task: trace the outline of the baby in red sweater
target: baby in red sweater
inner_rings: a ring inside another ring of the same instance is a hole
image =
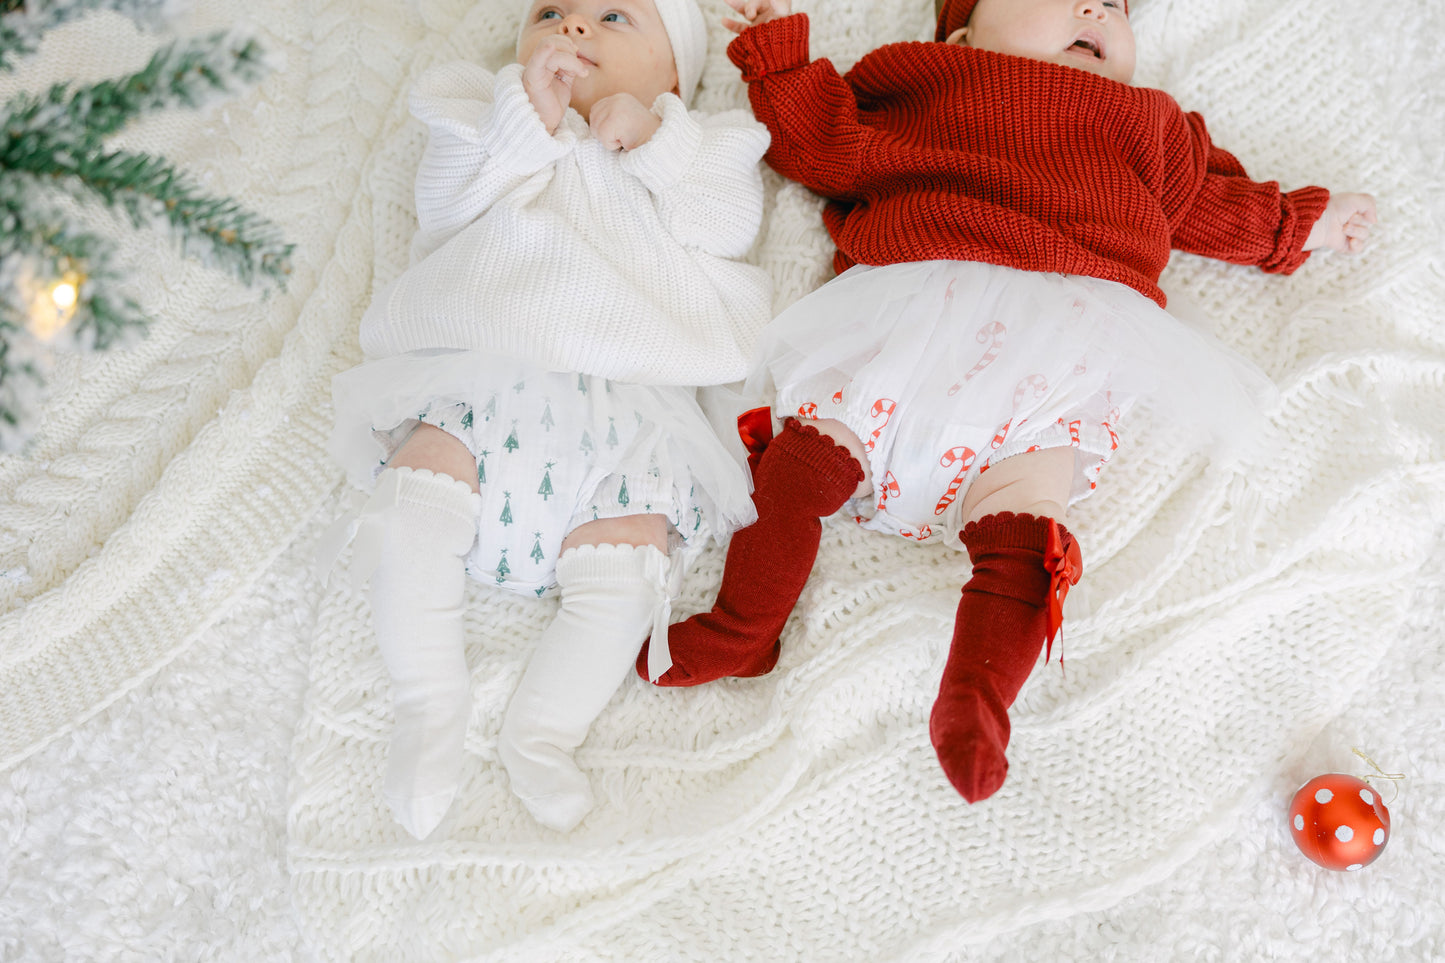
[[[1372,197],[1252,181],[1236,158],[1212,144],[1203,121],[1160,90],[1132,86],[1136,45],[1125,0],[944,0],[935,41],[879,47],[842,77],[827,60],[809,60],[807,16],[790,14],[789,0],[728,0],[740,16],[728,54],[741,69],[755,113],[771,130],[770,165],[828,199],[823,219],[836,245],[837,277],[781,313],[763,339],[758,381],[772,380],[781,427],[756,464],[754,500],[760,519],[732,538],[717,603],[669,632],[673,667],[658,684],[693,685],[724,676],[756,676],[775,666],[781,630],[812,570],[824,518],[848,504],[858,524],[894,535],[963,547],[972,561],[930,726],[931,740],[950,782],[972,803],[994,794],[1006,779],[1010,704],[1060,625],[1063,597],[1083,571],[1078,544],[1064,524],[1067,506],[1088,494],[1120,442],[1119,421],[1136,403],[1201,448],[1225,449],[1246,439],[1274,390],[1263,373],[1213,338],[1167,313],[1158,279],[1174,248],[1280,273],[1293,272],[1318,247],[1354,254],[1364,246],[1376,213]]]

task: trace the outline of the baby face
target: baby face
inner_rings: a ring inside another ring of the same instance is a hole
[[[530,8],[518,41],[517,60],[526,64],[539,43],[548,35],[563,34],[575,43],[588,74],[572,81],[570,105],[585,117],[594,103],[612,94],[630,93],[649,108],[660,94],[677,90],[678,78],[672,47],[653,0],[536,0]]]
[[[1136,58],[1135,40],[1123,0],[978,0],[967,25],[947,38],[947,42],[1083,69],[1125,84],[1132,80]]]

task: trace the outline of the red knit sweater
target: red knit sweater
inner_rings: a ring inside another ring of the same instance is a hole
[[[773,135],[767,159],[774,169],[829,199],[823,219],[837,247],[835,269],[932,259],[983,261],[1028,270],[1093,276],[1127,284],[1163,305],[1166,297],[1156,284],[1173,248],[1282,273],[1294,271],[1309,256],[1300,249],[1330,196],[1316,186],[1282,194],[1278,184],[1252,182],[1234,156],[1212,145],[1200,115],[1185,112],[1162,90],[1129,86],[1074,68],[943,43],[896,43],[871,51],[843,78],[826,58],[810,62],[807,15],[797,14],[745,30],[727,49],[749,86],[752,109]]]

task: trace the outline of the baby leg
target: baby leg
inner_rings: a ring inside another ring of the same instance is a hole
[[[380,536],[378,565],[370,576],[369,594],[377,643],[390,677],[395,720],[383,790],[397,820],[417,839],[428,836],[447,812],[458,786],[470,700],[463,634],[464,558],[474,542],[480,504],[473,458],[460,442],[432,426],[420,425],[383,471],[362,516],[363,524],[375,525]]]
[[[753,677],[771,671],[778,657],[780,634],[809,577],[821,539],[821,518],[833,514],[853,495],[870,492],[861,441],[839,421],[803,424],[790,418],[762,454],[754,480],[753,500],[758,512],[757,522],[733,534],[727,554],[721,588],[713,608],[669,628],[668,639],[673,665],[655,684],[670,686],[696,685],[725,676]],[[647,649],[637,659],[638,674],[647,679]]]
[[[562,832],[572,829],[593,806],[588,778],[573,762],[573,753],[623,681],[665,598],[669,563],[666,555],[667,523],[663,515],[640,515],[592,522],[576,528],[563,543],[555,573],[562,597],[557,615],[538,642],[522,678],[508,706],[499,737],[499,753],[515,792],[539,823]]]
[[[1017,455],[995,464],[968,490],[963,507],[967,523],[961,534],[973,565],[972,576],[962,590],[951,647],[930,721],[931,741],[949,781],[971,803],[987,798],[1003,785],[1008,767],[1005,752],[1011,728],[1007,712],[1034,666],[1040,651],[1056,629],[1050,610],[1079,576],[1081,566],[1073,537],[1060,523],[1075,473],[1073,448],[1051,448]]]

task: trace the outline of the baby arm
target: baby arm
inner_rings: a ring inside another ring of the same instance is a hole
[[[1308,252],[1325,246],[1341,253],[1359,253],[1364,247],[1377,220],[1375,199],[1371,195],[1359,193],[1332,194],[1323,213],[1314,225],[1302,249]]]
[[[1256,265],[1266,272],[1288,274],[1300,268],[1314,247],[1329,245],[1334,239],[1327,218],[1337,221],[1342,233],[1347,220],[1359,246],[1369,229],[1364,217],[1373,217],[1373,199],[1368,199],[1369,215],[1355,209],[1367,195],[1342,195],[1338,202],[1322,187],[1306,187],[1284,193],[1277,182],[1258,182],[1249,177],[1236,157],[1212,143],[1198,113],[1180,114],[1171,128],[1164,131],[1165,150],[1177,159],[1163,183],[1160,195],[1173,225],[1173,246],[1177,249],[1234,263]],[[1332,204],[1342,214],[1330,214]]]
[[[549,134],[523,85],[523,65],[513,64],[493,74],[476,65],[462,62],[433,68],[420,78],[410,98],[411,112],[427,126],[427,144],[416,174],[415,195],[419,229],[412,246],[413,262],[432,252],[506,196],[572,148]]]
[[[662,115],[655,133],[646,143],[622,157],[622,169],[638,178],[653,196],[658,216],[666,230],[681,244],[721,258],[740,258],[750,250],[761,224],[763,200],[760,160],[768,145],[768,133],[742,110],[707,116],[690,113],[677,97],[667,93],[659,97],[653,109]]]
[[[741,70],[756,118],[768,127],[772,140],[766,159],[776,172],[826,197],[844,201],[856,199],[860,174],[878,139],[877,131],[858,122],[856,95],[827,59],[809,60],[809,21],[805,14],[783,15],[789,8],[787,0],[727,0],[741,16],[753,18],[751,26],[730,20],[724,22],[733,30],[746,26],[728,47],[729,57]]]

